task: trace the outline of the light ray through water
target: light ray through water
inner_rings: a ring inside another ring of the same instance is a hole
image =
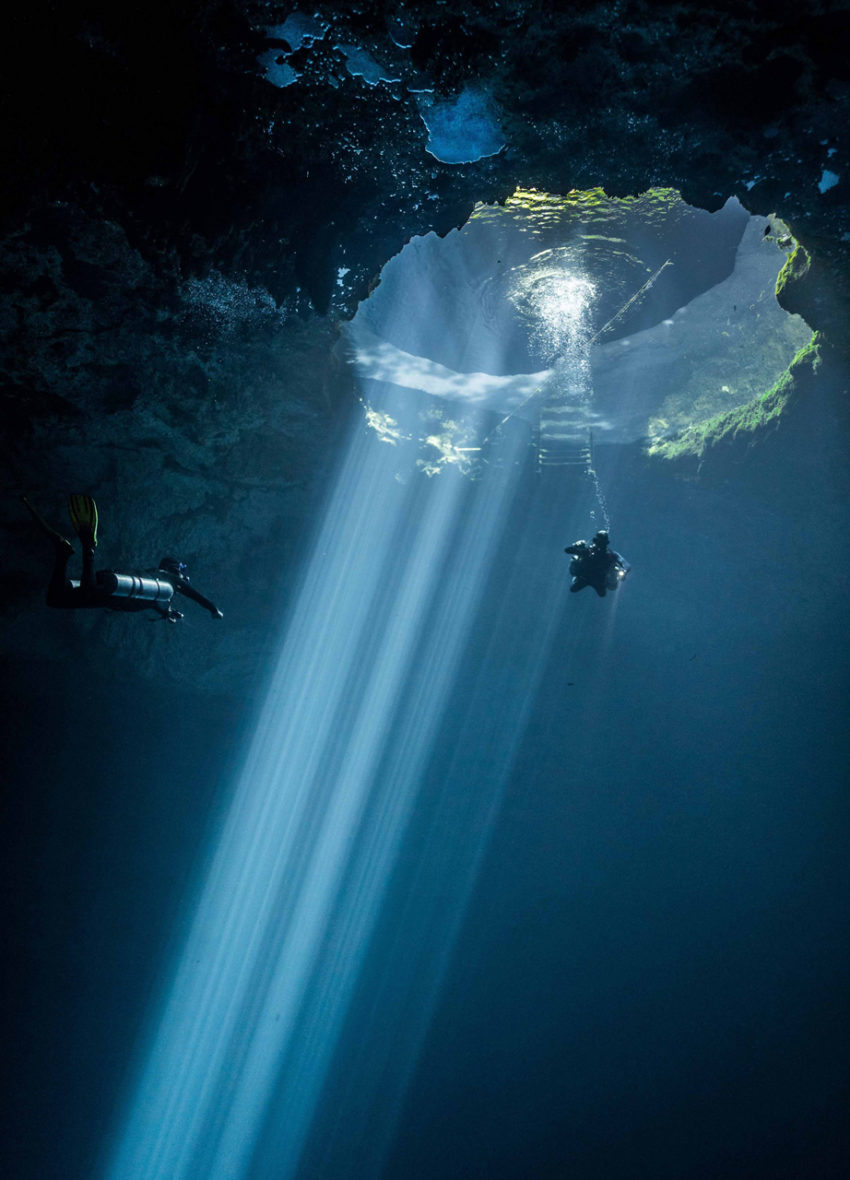
[[[344,1179],[383,1175],[415,1071],[457,947],[462,937],[467,910],[500,810],[511,772],[563,614],[568,592],[568,580],[553,575],[542,585],[533,578],[534,563],[540,561],[540,532],[532,529],[516,538],[515,559],[505,580],[500,580],[501,606],[487,621],[488,636],[453,703],[456,715],[442,733],[450,755],[436,754],[425,819],[410,840],[417,846],[407,878],[396,884],[386,938],[363,990],[367,995],[328,1104],[333,1108],[317,1135],[302,1175]],[[519,513],[529,523],[553,504],[538,493]],[[582,629],[575,629],[558,659],[573,661],[581,641]],[[558,549],[548,550],[556,570]]]
[[[241,1177],[248,1174],[267,1105],[276,1085],[287,1094],[287,1160],[277,1159],[277,1176],[293,1174],[299,1151],[404,827],[479,601],[510,499],[516,468],[511,462],[475,486],[456,476],[402,486],[394,479],[397,454],[360,430],[352,443],[285,640],[283,651],[131,1110],[105,1175],[117,1180]]]
[[[361,427],[354,432],[299,592],[263,710],[202,888],[195,914],[124,1119],[100,1174],[107,1180],[241,1180],[269,1175],[284,1180],[295,1176],[382,910],[390,881],[465,655],[522,470],[517,436],[474,484],[453,472],[429,481],[410,470],[398,481],[402,453]],[[513,634],[507,617],[495,626],[495,640],[511,650],[520,673],[502,694],[495,730],[486,724],[490,688],[479,679],[456,739],[459,766],[486,753],[486,776],[462,807],[444,797],[434,813],[432,843],[452,894],[417,995],[419,1010],[397,1067],[396,1115],[432,1010],[544,662],[566,580],[557,589],[543,595],[531,633]],[[387,1131],[375,1139],[381,1155],[387,1150]],[[412,940],[412,961],[426,944]]]

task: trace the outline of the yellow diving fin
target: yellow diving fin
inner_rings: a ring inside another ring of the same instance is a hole
[[[68,508],[71,521],[76,532],[82,543],[93,548],[97,546],[97,536],[98,514],[94,499],[84,494],[69,495],[68,502]]]

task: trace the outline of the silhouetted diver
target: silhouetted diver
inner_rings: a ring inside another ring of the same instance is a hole
[[[593,587],[599,596],[605,596],[608,590],[615,591],[631,567],[620,554],[609,548],[609,536],[607,530],[598,530],[589,545],[585,540],[580,540],[566,547],[564,551],[573,557],[569,569],[573,576],[570,588],[571,593],[577,592],[589,585]]]
[[[175,593],[180,593],[201,605],[216,619],[224,618],[222,612],[209,600],[190,585],[185,564],[172,557],[163,557],[153,575],[122,574],[112,570],[94,570],[94,553],[97,546],[98,515],[95,501],[87,495],[71,495],[68,502],[69,515],[82,547],[82,576],[80,582],[67,578],[67,564],[75,550],[69,541],[51,528],[23,495],[22,501],[42,530],[53,541],[55,558],[53,571],[48,586],[46,600],[47,606],[64,609],[99,608],[132,612],[151,609],[168,621],[175,622],[184,616],[171,605]]]

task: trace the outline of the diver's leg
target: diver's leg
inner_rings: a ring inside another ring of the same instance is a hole
[[[97,544],[98,514],[94,498],[83,494],[75,494],[68,497],[69,516],[81,542],[83,557],[83,566],[81,588],[86,595],[91,596],[97,588],[94,569],[94,554]]]
[[[88,595],[93,594],[96,588],[96,577],[94,569],[94,548],[84,543],[82,557],[82,570],[81,589]]]
[[[42,532],[50,538],[53,543],[54,553],[54,563],[46,594],[46,604],[50,607],[66,608],[79,605],[79,593],[67,576],[67,565],[74,552],[73,547],[69,541],[49,525],[23,494],[20,499],[30,513]]]
[[[580,591],[586,587],[589,583],[580,577],[574,577],[569,588],[571,593],[575,593]]]
[[[48,586],[46,598],[46,603],[48,607],[66,608],[78,605],[79,591],[73,586],[66,573],[67,565],[73,550],[69,542],[57,534],[57,538],[54,548],[54,566]]]

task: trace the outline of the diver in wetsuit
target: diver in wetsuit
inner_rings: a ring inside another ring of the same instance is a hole
[[[121,574],[113,570],[94,570],[94,555],[97,544],[98,515],[94,500],[90,496],[76,495],[69,497],[69,514],[82,546],[82,575],[79,582],[67,577],[67,565],[74,552],[72,544],[48,525],[24,496],[20,498],[42,530],[52,539],[54,547],[54,565],[47,591],[46,602],[48,606],[63,609],[101,608],[130,612],[152,609],[167,621],[175,622],[184,616],[171,605],[176,592],[188,597],[207,609],[213,618],[221,619],[224,615],[212,602],[192,587],[185,572],[186,566],[172,557],[163,557],[152,575]]]
[[[573,559],[570,564],[570,574],[573,575],[569,592],[575,593],[591,585],[600,597],[606,595],[607,591],[615,591],[630,569],[629,565],[621,555],[609,547],[609,536],[607,530],[598,530],[589,545],[584,539],[565,547],[565,552],[571,555]]]

